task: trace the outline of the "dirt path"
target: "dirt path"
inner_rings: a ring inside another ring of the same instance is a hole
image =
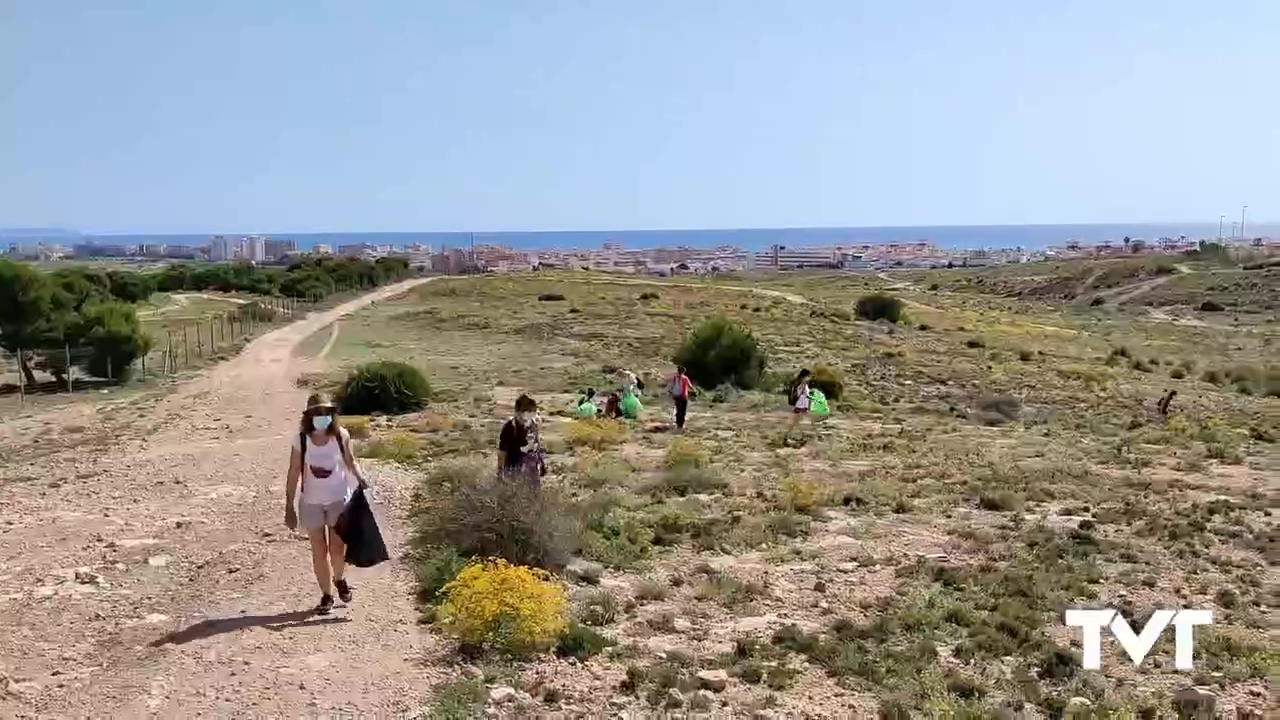
[[[420,279],[388,287],[258,338],[241,354],[146,407],[126,406],[114,412],[57,411],[42,419],[61,452],[17,454],[0,472],[0,663],[0,717],[185,717],[247,715],[292,717],[357,710],[362,714],[398,714],[418,707],[435,679],[423,659],[431,637],[416,630],[410,579],[398,561],[351,574],[357,602],[325,621],[304,613],[317,599],[305,538],[282,527],[282,478],[287,444],[305,391],[294,384],[310,361],[292,356],[294,345],[344,315],[424,281]],[[393,549],[403,540],[394,515],[409,487],[393,469],[370,468],[378,493],[380,519]],[[86,423],[71,436],[65,420]]]
[[[321,361],[325,359],[334,346],[340,333],[341,321],[335,321],[331,326],[331,330],[330,335],[326,343],[316,355],[316,360]]]

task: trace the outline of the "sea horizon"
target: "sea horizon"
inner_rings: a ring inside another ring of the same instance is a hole
[[[33,242],[46,239],[60,243],[202,245],[217,235],[238,237],[252,235],[295,240],[300,249],[310,249],[319,244],[335,246],[365,243],[380,245],[426,245],[436,248],[475,245],[501,245],[524,251],[593,249],[611,241],[631,250],[670,247],[710,248],[729,245],[751,251],[763,251],[775,244],[796,247],[928,242],[940,248],[960,250],[1021,248],[1034,251],[1076,240],[1085,244],[1120,240],[1124,237],[1152,240],[1162,237],[1217,238],[1218,223],[1160,223],[1105,223],[1069,224],[833,227],[781,228],[527,231],[396,231],[291,233],[287,232],[129,233],[87,233],[64,229],[0,230],[0,238]],[[1280,233],[1280,223],[1262,222],[1246,226],[1248,237],[1267,237]],[[1232,225],[1223,226],[1223,235],[1232,240]]]

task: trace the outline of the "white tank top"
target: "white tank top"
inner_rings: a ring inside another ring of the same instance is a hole
[[[307,504],[331,504],[347,500],[349,493],[349,473],[337,438],[331,437],[323,444],[316,445],[308,435],[306,442],[300,502]],[[344,444],[349,443],[349,437],[345,429],[341,429]],[[294,435],[293,448],[300,448],[299,436]]]

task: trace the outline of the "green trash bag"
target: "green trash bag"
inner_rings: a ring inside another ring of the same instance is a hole
[[[577,406],[575,413],[578,418],[595,418],[598,412],[598,409],[594,402],[586,401]]]
[[[828,403],[824,393],[817,389],[811,388],[809,392],[809,411],[812,416],[817,417],[824,417],[830,414]]]
[[[625,418],[634,420],[639,418],[643,406],[637,395],[630,393],[620,400],[619,408]]]

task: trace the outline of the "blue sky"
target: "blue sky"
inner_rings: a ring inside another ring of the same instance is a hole
[[[110,232],[612,229],[1035,223],[1215,220],[1249,203],[1251,217],[1272,218],[1280,151],[1275,48],[1280,2],[1180,0],[1029,2],[1022,0],[808,0],[788,3],[747,0],[608,0],[132,1],[0,0],[0,226],[59,226]]]

